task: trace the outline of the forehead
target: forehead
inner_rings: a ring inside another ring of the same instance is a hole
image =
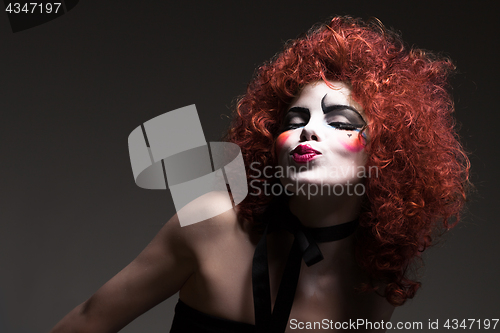
[[[363,115],[363,107],[352,98],[352,91],[348,85],[342,82],[336,81],[328,81],[330,86],[323,81],[316,82],[310,83],[303,87],[295,99],[291,103],[289,108],[299,106],[308,108],[321,107],[321,101],[326,95],[325,102],[328,105],[347,105],[355,108],[359,112]]]

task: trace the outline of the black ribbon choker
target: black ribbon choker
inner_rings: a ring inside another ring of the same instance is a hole
[[[358,219],[343,224],[326,227],[316,228],[304,227],[296,216],[292,214],[283,200],[278,200],[270,205],[262,217],[266,225],[264,233],[256,247],[253,259],[252,272],[252,281],[254,304],[256,333],[283,333],[286,329],[295,294],[299,276],[302,258],[308,267],[322,260],[323,256],[317,243],[336,241],[350,236],[357,229]],[[282,229],[286,230],[294,235],[294,240],[286,264],[282,279],[280,283],[274,309],[271,308],[271,296],[269,274],[267,246],[267,233]]]

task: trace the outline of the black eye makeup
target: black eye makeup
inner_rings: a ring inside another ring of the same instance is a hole
[[[334,105],[327,105],[325,101],[327,94],[321,99],[321,106],[327,122],[330,126],[340,129],[347,130],[354,130],[362,128],[367,125],[360,113],[354,108],[350,106],[346,105],[332,104]]]
[[[324,115],[326,124],[336,129],[353,131],[354,130],[359,130],[366,126],[366,123],[360,113],[353,107],[346,105],[332,104],[334,105],[326,105],[325,100],[326,94],[321,101],[321,105]],[[298,106],[290,108],[285,117],[281,132],[299,128],[306,126],[310,118],[310,110],[307,108]]]
[[[310,117],[310,113],[309,109],[302,107],[292,107],[287,113],[281,131],[282,132],[298,128],[303,127],[309,122]]]
[[[354,130],[363,128],[366,124],[364,121],[359,119],[357,115],[350,110],[342,108],[338,108],[337,110],[329,112],[325,116],[325,120],[327,123],[329,125],[336,128],[346,130]],[[339,106],[340,107],[345,107],[342,105],[336,105],[335,107]]]

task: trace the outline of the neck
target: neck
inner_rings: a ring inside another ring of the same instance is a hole
[[[290,210],[301,222],[304,226],[311,227],[324,227],[341,224],[356,219],[360,213],[362,197],[354,195],[332,196],[314,196],[294,195],[289,200],[289,206]]]

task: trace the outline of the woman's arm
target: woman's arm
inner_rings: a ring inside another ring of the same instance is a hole
[[[165,225],[147,247],[140,253],[138,257],[106,283],[92,296],[86,301],[75,308],[60,321],[49,333],[54,333],[93,332],[91,333],[117,332],[138,316],[177,292],[196,269],[196,261],[187,239],[184,229],[180,227],[176,214]]]

